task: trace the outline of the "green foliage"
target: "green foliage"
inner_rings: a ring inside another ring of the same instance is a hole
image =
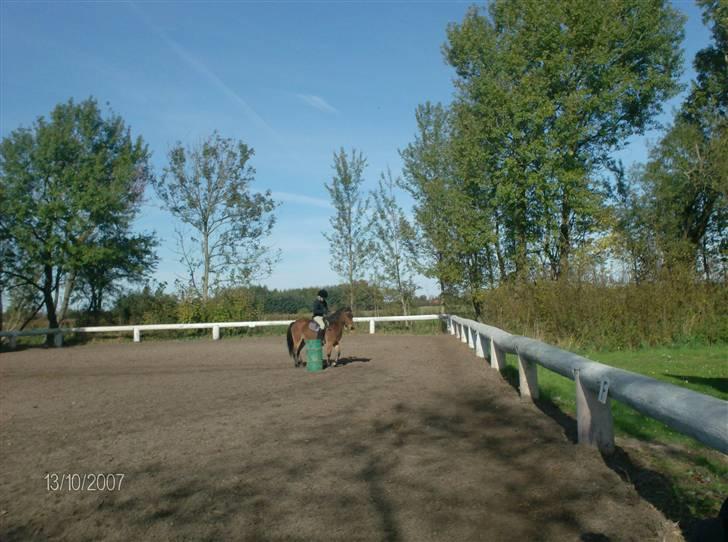
[[[189,284],[183,285],[184,289],[190,288],[205,301],[211,292],[223,285],[247,285],[268,275],[277,257],[263,245],[263,240],[271,232],[274,222],[273,211],[276,205],[268,192],[255,194],[251,189],[255,171],[248,163],[255,151],[244,143],[221,137],[216,131],[200,145],[186,149],[179,143],[168,152],[169,163],[161,179],[155,183],[156,192],[170,213],[185,225],[192,228],[194,237],[190,237],[181,230],[177,230],[179,248],[189,273]]]
[[[676,118],[663,137],[651,150],[648,164],[632,172],[631,185],[619,185],[621,200],[615,205],[618,221],[615,231],[617,246],[627,252],[635,281],[666,272],[698,272],[707,280],[725,280],[728,275],[726,252],[728,245],[728,122],[728,66],[726,56],[726,25],[728,10],[724,4],[706,1],[701,3],[704,9],[704,21],[712,24],[714,44],[698,52],[694,62],[697,74],[689,95]]]
[[[515,334],[530,336],[554,343],[570,346],[618,349],[668,344],[695,343],[728,343],[728,319],[724,308],[728,305],[728,290],[723,285],[697,282],[689,276],[638,284],[630,284],[553,281],[506,284],[482,294],[487,322]]]
[[[370,245],[366,230],[367,201],[360,192],[367,160],[353,149],[349,158],[342,147],[339,152],[334,154],[334,176],[330,184],[324,185],[331,198],[335,214],[330,220],[331,230],[323,233],[330,246],[332,268],[347,281],[348,293],[348,305],[354,309],[357,296],[357,283],[361,280],[369,253]]]
[[[382,174],[376,191],[371,193],[372,217],[368,228],[371,233],[372,263],[375,267],[376,282],[394,297],[401,304],[403,316],[409,314],[409,308],[416,289],[413,277],[416,266],[416,247],[415,233],[395,199],[394,190],[396,183],[389,170],[386,176]]]
[[[111,313],[111,321],[119,325],[142,324],[178,323],[178,301],[175,296],[164,292],[165,284],[158,284],[154,290],[150,285],[146,285],[142,290],[125,294],[117,298]]]
[[[64,307],[78,280],[92,287],[99,296],[108,289],[112,277],[127,274],[133,269],[135,278],[140,278],[155,265],[152,249],[155,243],[151,235],[131,235],[132,221],[138,212],[145,185],[150,177],[148,149],[141,138],[133,140],[121,117],[112,114],[104,118],[95,100],[91,98],[77,104],[71,100],[54,108],[49,119],[39,117],[31,128],[19,128],[3,139],[0,149],[0,255],[3,283],[12,288],[22,285],[34,288],[43,298],[50,327],[58,327],[57,298],[65,284]]]
[[[538,0],[491,1],[487,16],[472,8],[461,24],[449,26],[445,56],[456,72],[458,96],[453,106],[453,164],[462,189],[453,193],[472,202],[463,206],[481,225],[480,239],[490,245],[490,257],[481,258],[487,269],[495,256],[501,281],[511,273],[523,279],[543,266],[553,278],[567,276],[572,256],[605,228],[604,196],[598,188],[598,173],[612,166],[611,153],[623,146],[631,135],[641,132],[660,109],[662,101],[677,92],[676,80],[680,66],[681,17],[665,2],[619,1],[545,3]]]

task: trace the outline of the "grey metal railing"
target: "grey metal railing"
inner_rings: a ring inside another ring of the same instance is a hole
[[[536,365],[540,365],[565,377],[575,381],[578,435],[579,441],[597,446],[604,454],[614,451],[614,433],[610,402],[613,398],[683,434],[688,435],[708,446],[728,455],[728,402],[678,386],[593,361],[578,355],[530,338],[511,334],[495,327],[453,315],[445,315],[449,332],[474,349],[477,356],[489,358],[491,367],[501,370],[505,367],[505,352],[518,356],[519,390],[523,397],[538,398],[538,386]]]

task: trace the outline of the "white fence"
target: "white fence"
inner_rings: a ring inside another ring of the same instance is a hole
[[[222,322],[214,323],[167,324],[80,327],[51,329],[36,329],[24,331],[14,331],[0,332],[0,337],[8,337],[10,349],[17,347],[17,338],[21,336],[36,336],[53,334],[55,346],[60,347],[63,343],[63,335],[71,333],[133,333],[134,342],[141,342],[142,332],[166,330],[179,330],[212,329],[212,340],[220,340],[220,330],[226,328],[252,328],[272,326],[287,326],[295,320],[278,320],[273,321]],[[411,315],[407,316],[355,317],[353,322],[369,322],[369,332],[374,335],[376,327],[376,322],[405,322],[440,319],[440,315]]]
[[[614,451],[614,432],[610,401],[612,397],[645,415],[661,422],[677,431],[690,436],[710,447],[728,455],[728,402],[638,374],[608,366],[530,338],[512,335],[500,329],[453,315],[446,315],[449,332],[473,349],[478,357],[489,359],[491,368],[502,370],[505,366],[505,353],[513,353],[518,357],[519,389],[521,397],[535,399],[539,396],[536,364],[575,381],[576,392],[578,442],[597,446],[604,454]]]

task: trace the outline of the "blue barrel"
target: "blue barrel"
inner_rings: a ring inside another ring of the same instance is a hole
[[[315,338],[315,340],[306,340],[307,362],[307,370],[312,372],[323,371],[323,357],[321,340]]]

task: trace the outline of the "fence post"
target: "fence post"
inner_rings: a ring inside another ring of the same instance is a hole
[[[472,328],[468,328],[468,345],[471,349],[475,349],[475,336],[474,338],[475,330]]]
[[[615,448],[613,420],[611,410],[610,398],[605,393],[604,402],[600,402],[597,395],[582,384],[578,368],[574,370],[576,393],[578,443],[597,447],[603,453],[607,455],[613,453]]]
[[[466,343],[468,342],[469,328],[462,324],[461,329],[462,329],[461,334],[461,341],[462,343]]]
[[[482,334],[476,331],[475,334],[475,352],[477,357],[483,358],[485,357],[482,340]]]
[[[448,330],[450,335],[455,335],[456,333],[455,328],[455,324],[452,319],[453,318],[448,318]]]
[[[505,368],[505,352],[498,347],[491,336],[490,343],[490,359],[491,367],[500,371]]]
[[[56,331],[54,335],[54,343],[55,347],[62,347],[63,343],[63,336],[62,332],[61,332]]]
[[[457,339],[461,338],[460,337],[460,325],[456,322],[455,321],[453,325],[454,327],[454,334]]]
[[[220,338],[220,327],[216,325],[212,327],[212,340],[219,340]]]
[[[138,327],[134,327],[133,330],[133,342],[137,343],[140,342],[141,338],[141,333],[139,328]]]
[[[17,334],[14,334],[9,337],[9,348],[11,349],[15,349],[17,346]]]
[[[519,390],[521,397],[526,397],[534,400],[539,398],[537,365],[518,354],[519,380]]]
[[[369,332],[370,334],[374,334],[375,332],[375,322],[374,320],[370,320],[369,323]]]

